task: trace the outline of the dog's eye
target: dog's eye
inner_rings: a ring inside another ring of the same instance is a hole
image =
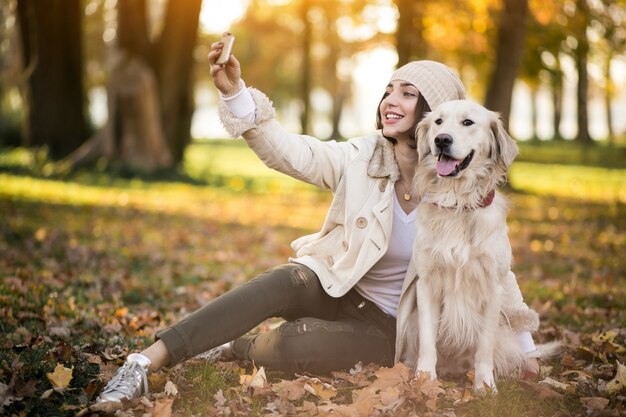
[[[474,122],[472,120],[466,119],[464,121],[463,119],[462,125],[465,126],[470,126],[474,124]]]
[[[440,125],[442,124],[443,120],[440,118],[439,118],[435,120],[435,124]]]

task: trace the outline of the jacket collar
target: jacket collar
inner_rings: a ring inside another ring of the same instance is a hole
[[[400,177],[399,169],[395,159],[394,146],[390,141],[381,136],[379,136],[373,153],[368,165],[367,173],[370,177],[379,178],[389,177],[389,180],[394,184]]]

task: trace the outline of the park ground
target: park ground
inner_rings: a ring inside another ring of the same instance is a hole
[[[127,354],[149,344],[155,331],[173,322],[231,288],[270,267],[285,262],[291,254],[289,241],[320,228],[331,196],[268,171],[239,141],[215,142],[190,145],[184,171],[157,177],[133,176],[108,165],[67,174],[42,152],[0,149],[0,415],[130,415],[177,416],[197,415],[478,416],[626,416],[626,380],[619,386],[618,370],[626,359],[626,156],[623,150],[566,152],[550,146],[525,148],[510,174],[509,233],[514,251],[514,269],[527,302],[541,314],[541,328],[535,335],[536,342],[563,341],[563,352],[556,358],[542,362],[541,375],[533,379],[500,381],[498,396],[476,397],[471,392],[471,376],[433,382],[418,379],[405,367],[384,368],[358,363],[353,369],[328,375],[287,375],[245,364],[230,363],[208,364],[195,360],[150,375],[151,394],[147,397],[108,407],[92,406],[93,399]],[[278,323],[269,320],[256,330],[261,332]]]

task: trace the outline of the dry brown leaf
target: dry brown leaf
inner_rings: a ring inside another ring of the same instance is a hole
[[[67,388],[72,380],[72,376],[73,368],[65,368],[62,364],[58,363],[52,373],[47,373],[47,377],[50,382],[54,388]]]
[[[581,397],[580,399],[583,404],[588,407],[593,409],[602,410],[606,408],[609,404],[609,399],[602,397]]]
[[[402,363],[398,363],[392,368],[382,367],[377,370],[374,375],[378,378],[372,383],[372,388],[379,390],[399,385],[410,380],[412,376],[412,370]]]
[[[569,384],[563,383],[552,378],[548,377],[547,376],[544,380],[540,381],[540,384],[544,384],[549,386],[560,391],[570,393],[575,393],[575,388]]]
[[[101,403],[96,403],[82,410],[76,414],[77,417],[81,417],[93,413],[99,413],[112,414],[117,411],[122,410],[124,406],[121,402],[103,402]]]
[[[376,390],[371,388],[365,388],[360,390],[354,391],[352,393],[352,400],[353,398],[352,408],[356,411],[359,416],[368,416],[372,414],[375,406],[379,399],[376,394]]]
[[[289,380],[281,380],[280,382],[272,384],[271,388],[273,392],[277,394],[281,398],[290,401],[299,401],[304,396],[306,392],[304,388],[304,383],[298,380],[293,381]]]
[[[172,417],[172,406],[175,399],[167,397],[165,398],[160,398],[155,401],[154,408],[152,412],[153,417]]]
[[[558,392],[553,390],[549,385],[535,382],[527,380],[521,380],[517,382],[521,385],[521,386],[531,390],[536,393],[539,399],[543,400],[550,399],[559,400],[565,397],[564,395]]]
[[[439,395],[445,393],[445,391],[442,387],[441,381],[437,379],[436,380],[430,379],[430,376],[428,376],[427,379],[420,381],[420,391],[425,395],[430,398],[435,398]]]
[[[425,403],[429,410],[434,411],[436,411],[438,407],[437,406],[437,398],[435,397],[436,398],[431,398],[425,402]]]
[[[64,339],[68,339],[71,335],[70,329],[66,327],[56,326],[58,327],[50,327],[48,330],[49,335],[53,337],[56,337]]]

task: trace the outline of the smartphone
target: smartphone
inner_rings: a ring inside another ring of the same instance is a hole
[[[231,54],[235,38],[233,34],[229,34],[222,37],[221,41],[224,45],[221,53],[216,62],[218,64],[226,64],[228,61]]]

